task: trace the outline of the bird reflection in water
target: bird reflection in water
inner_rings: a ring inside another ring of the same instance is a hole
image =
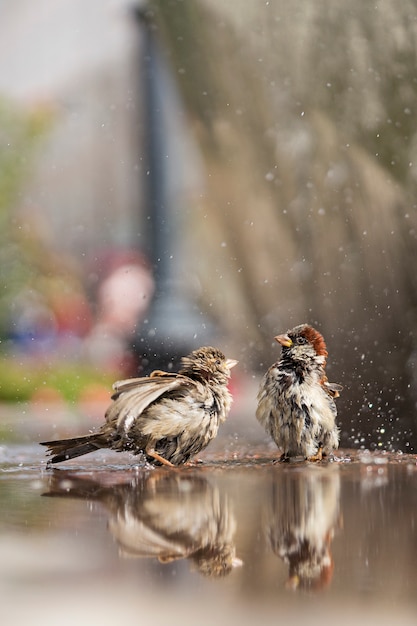
[[[340,478],[337,466],[328,466],[324,468],[313,467],[301,472],[291,468],[287,471],[277,473],[274,477],[270,502],[266,510],[264,525],[268,542],[273,552],[289,566],[289,577],[286,584],[288,589],[306,589],[314,591],[322,590],[330,584],[333,575],[334,565],[331,548],[334,532],[341,522],[339,511],[340,491]]]
[[[77,498],[102,503],[109,513],[108,529],[119,545],[121,556],[157,558],[162,564],[188,558],[194,569],[204,576],[216,578],[228,575],[234,567],[242,565],[242,561],[237,558],[233,539],[236,529],[236,520],[231,510],[227,497],[202,477],[173,475],[158,472],[142,476],[121,484],[106,485],[104,480],[98,481],[68,472],[60,472],[51,477],[50,489],[45,496]]]

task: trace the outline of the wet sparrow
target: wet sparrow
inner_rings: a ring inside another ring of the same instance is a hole
[[[96,432],[85,436],[55,441],[42,442],[52,457],[48,463],[57,463],[83,455],[101,448],[107,448],[117,451],[128,451],[134,454],[144,453],[148,461],[154,464],[173,466],[183,464],[204,449],[217,434],[220,423],[226,419],[232,403],[232,397],[227,387],[231,369],[238,361],[225,358],[222,352],[212,347],[203,347],[182,358],[182,366],[178,374],[155,371],[148,377],[130,379],[117,382],[113,385],[115,392],[112,398],[113,402],[106,411],[104,425]]]
[[[323,337],[318,331],[306,324],[302,324],[282,335],[278,335],[275,339],[282,347],[281,360],[272,365],[263,377],[258,394],[258,404],[256,414],[258,420],[282,451],[281,460],[287,460],[291,457],[300,456],[310,460],[321,460],[322,456],[330,454],[339,444],[339,431],[335,422],[337,412],[334,400],[342,389],[340,385],[329,383],[325,374],[326,359],[328,354]]]

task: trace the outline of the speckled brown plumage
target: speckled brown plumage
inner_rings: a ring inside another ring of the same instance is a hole
[[[328,354],[325,342],[321,334],[314,328],[306,324],[302,324],[285,333],[274,338],[282,347],[281,359],[270,367],[261,381],[258,397],[256,417],[282,451],[282,459],[299,456],[312,460],[320,460],[323,454],[328,455],[339,445],[339,431],[335,422],[337,412],[334,400],[342,389],[340,385],[328,382],[325,372],[325,368]]]
[[[104,424],[96,433],[71,439],[43,442],[52,457],[48,463],[57,463],[83,455],[101,448],[109,448],[116,451],[128,451],[134,454],[144,453],[149,462],[160,465],[181,465],[203,450],[217,434],[220,423],[226,419],[233,400],[227,386],[231,368],[238,362],[226,358],[220,350],[212,347],[203,347],[182,358],[182,366],[178,374],[155,371],[148,377],[130,379],[117,382],[113,385],[115,392],[112,398],[113,402],[106,411]]]

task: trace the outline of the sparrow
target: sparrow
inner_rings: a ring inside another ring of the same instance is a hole
[[[318,461],[339,447],[339,430],[335,421],[337,412],[334,400],[342,389],[340,385],[328,382],[325,372],[326,361],[328,354],[325,342],[320,332],[307,324],[302,324],[274,338],[282,347],[281,359],[270,367],[261,381],[257,398],[258,402],[256,413],[257,419],[282,451],[281,461],[288,460],[292,457],[302,456],[309,461]]]
[[[42,495],[50,497],[75,498],[102,504],[108,513],[107,528],[118,545],[120,557],[156,559],[163,565],[186,559],[193,570],[206,577],[219,578],[229,575],[233,569],[242,565],[242,561],[236,556],[234,537],[236,530],[236,519],[228,497],[203,477],[174,472],[142,473],[121,483],[117,480],[105,478],[101,475],[94,479],[66,471],[52,474],[48,492]]]
[[[178,373],[168,373],[156,370],[147,377],[127,379],[114,383],[112,401],[105,414],[105,422],[97,432],[79,437],[54,441],[41,442],[52,456],[48,463],[57,463],[89,453],[101,448],[107,448],[119,452],[128,451],[134,454],[144,453],[147,461],[155,465],[176,466],[183,464],[204,449],[217,434],[220,423],[226,419],[232,405],[232,397],[228,389],[230,370],[237,364],[236,360],[226,358],[220,350],[212,347],[201,347],[181,359],[181,367]]]

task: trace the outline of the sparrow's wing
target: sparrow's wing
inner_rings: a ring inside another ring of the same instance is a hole
[[[178,374],[168,374],[152,377],[139,378],[116,382],[114,386],[116,392],[113,396],[114,401],[109,407],[106,412],[106,422],[112,422],[117,429],[121,427],[125,430],[128,430],[130,425],[136,417],[140,415],[150,404],[165,394],[174,390],[180,391],[189,389],[196,384],[192,379]]]
[[[331,383],[326,380],[327,381],[324,381],[323,385],[328,394],[333,398],[335,398],[339,397],[340,393],[343,389],[343,388],[344,387],[339,384],[333,383]]]
[[[175,373],[168,373],[157,370],[152,372],[149,377],[131,378],[123,380],[117,381],[113,384],[114,393],[112,397],[113,400],[117,398],[120,394],[133,388],[155,382],[156,377],[159,385],[161,380],[166,381],[176,379],[182,379],[187,378]]]

